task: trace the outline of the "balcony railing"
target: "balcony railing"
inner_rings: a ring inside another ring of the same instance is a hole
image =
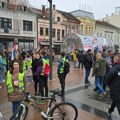
[[[19,35],[20,34],[20,30],[16,30],[12,29],[13,30],[6,28],[8,29],[0,29],[0,34],[4,35],[5,34]]]

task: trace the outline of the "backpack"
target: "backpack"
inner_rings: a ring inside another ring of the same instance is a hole
[[[45,64],[44,73],[44,75],[48,76],[49,75],[51,70],[50,71],[50,66],[47,64]]]
[[[64,73],[66,74],[70,72],[70,66],[69,61],[68,63],[65,59],[64,66]]]
[[[83,55],[82,60],[82,64],[85,65],[87,61],[86,59],[86,55]]]

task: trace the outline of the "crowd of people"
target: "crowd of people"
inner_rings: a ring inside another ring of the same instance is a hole
[[[5,82],[7,87],[8,97],[8,99],[11,103],[12,101],[12,107],[13,113],[15,112],[20,103],[25,97],[23,93],[21,93],[19,89],[20,89],[28,93],[29,93],[29,87],[32,82],[33,79],[34,83],[34,87],[35,95],[39,95],[43,97],[43,96],[48,97],[48,76],[50,72],[49,61],[48,57],[49,53],[48,51],[44,50],[35,50],[31,52],[30,51],[22,50],[16,50],[18,51],[14,51],[14,54],[10,52],[6,51],[0,54],[0,83]],[[11,55],[13,54],[14,56]]]
[[[65,94],[65,81],[67,74],[70,71],[65,69],[70,69],[70,65],[65,63],[73,62],[72,61],[74,62],[74,68],[77,69],[85,69],[85,75],[84,84],[88,86],[91,84],[89,79],[90,73],[92,70],[92,75],[95,79],[95,89],[94,87],[95,94],[101,97],[105,97],[107,93],[106,91],[106,87],[109,86],[111,95],[111,100],[112,98],[113,102],[110,109],[108,109],[108,114],[111,115],[111,114],[114,110],[115,106],[117,107],[119,114],[120,114],[120,83],[120,55],[117,50],[114,54],[112,51],[102,51],[102,52],[98,50],[93,51],[90,49],[86,50],[88,51],[78,50],[77,49],[72,52],[67,54],[64,52],[62,52],[58,61],[57,73],[59,81],[61,86],[61,90],[59,94],[60,96],[64,96]],[[50,72],[49,59],[49,52],[45,50],[32,50],[34,51],[17,50],[15,54],[14,55],[14,59],[10,59],[12,58],[12,54],[7,51],[2,53],[0,53],[0,83],[6,81],[8,95],[8,99],[11,103],[12,101],[12,106],[13,114],[17,108],[22,100],[24,99],[24,94],[19,91],[20,88],[28,93],[29,93],[29,86],[32,82],[33,79],[34,83],[34,95],[36,95],[48,97],[48,77]]]
[[[74,67],[79,68],[79,70],[81,65],[82,70],[84,65],[85,71],[85,78],[84,82],[86,86],[90,85],[89,76],[90,76],[90,72],[92,72],[92,77],[95,77],[94,84],[95,82],[95,87],[93,90],[95,91],[95,95],[102,97],[105,97],[107,94],[107,89],[105,88],[109,87],[110,92],[110,96],[113,102],[112,103],[111,107],[107,109],[107,113],[110,117],[111,115],[111,114],[114,110],[115,107],[117,107],[120,116],[120,52],[119,54],[117,49],[114,54],[112,51],[112,50],[107,51],[105,50],[101,52],[102,51],[97,50],[93,51],[90,49],[89,49],[85,52],[86,51],[74,50],[72,58],[74,62]],[[67,58],[72,57],[69,55],[71,54],[67,55]],[[70,58],[69,60],[71,60]],[[91,69],[92,68],[94,69]]]

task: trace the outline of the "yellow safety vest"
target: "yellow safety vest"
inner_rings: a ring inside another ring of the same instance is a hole
[[[26,61],[26,65],[27,67],[31,67],[32,65],[32,60],[28,61]]]
[[[60,73],[64,73],[64,68],[65,60],[68,61],[64,58],[62,58],[63,65],[62,65],[60,69]]]
[[[14,89],[13,87],[12,78],[12,74],[11,76],[10,71],[8,71],[7,76],[7,85],[8,93],[12,93]],[[19,88],[23,90],[24,92],[24,81],[23,83],[24,77],[24,73],[19,73],[18,77],[19,83]]]

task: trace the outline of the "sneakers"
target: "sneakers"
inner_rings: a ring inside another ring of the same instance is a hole
[[[98,91],[98,88],[97,87],[92,90],[94,91]]]
[[[98,96],[102,97],[105,97],[107,94],[105,91],[104,93],[102,93]]]
[[[107,107],[106,111],[108,116],[111,116],[111,113]]]
[[[86,85],[90,86],[91,84],[89,81],[84,83],[86,84],[84,85]]]
[[[64,93],[61,93],[61,92],[57,95],[60,96],[64,96]]]

